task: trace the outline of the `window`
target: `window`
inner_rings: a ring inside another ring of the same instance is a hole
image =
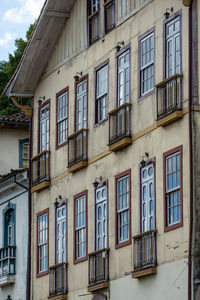
[[[20,140],[19,143],[19,167],[22,168],[28,168],[29,166],[29,139],[23,139],[25,140]]]
[[[68,133],[68,89],[65,89],[65,90],[57,94],[57,148],[66,144]]]
[[[154,197],[154,165],[153,163],[149,163],[144,167],[140,169],[141,179],[141,228],[142,232],[147,232],[147,231],[155,229],[155,218],[154,213],[155,215],[154,206],[155,208]]]
[[[57,208],[56,213],[56,264],[58,264],[66,261],[66,205],[62,205],[62,206]]]
[[[40,152],[44,151],[45,150],[49,150],[49,119],[50,107],[50,103],[48,103],[41,107],[40,108],[40,128],[39,126],[40,134]]]
[[[99,39],[100,35],[100,31],[99,26],[100,28],[100,20],[99,5],[99,0],[88,0],[88,18],[89,36],[89,44],[91,44],[95,42],[95,41]]]
[[[105,33],[107,33],[112,29],[115,27],[115,0],[110,1],[104,0],[104,7],[105,11],[104,16],[105,14]]]
[[[165,207],[165,230],[169,230],[178,227],[182,226],[182,145],[170,151],[165,153],[164,154],[164,173],[165,171],[164,177]]]
[[[139,55],[140,59],[140,96],[143,96],[154,89],[154,33],[151,33],[139,41],[140,45],[139,46],[140,51]]]
[[[77,84],[76,89],[76,131],[77,131],[83,128],[87,128],[87,79],[85,79],[83,80]]]
[[[3,211],[4,219],[3,217],[4,227],[4,239],[3,241],[4,247],[11,246],[15,246],[16,225],[16,219],[15,221],[16,211],[16,207],[14,204],[10,203]]]
[[[75,217],[74,221],[75,231],[75,256],[74,263],[82,261],[87,259],[87,193],[86,191],[84,192],[79,194],[74,197],[74,203]]]
[[[118,56],[117,61],[117,70],[118,80],[117,78],[118,84],[118,100],[117,105],[119,106],[127,102],[130,102],[130,51],[129,49],[127,50]]]
[[[49,223],[48,216],[48,209],[47,209],[37,215],[37,252],[38,256],[37,263],[37,276],[40,276],[48,273],[48,221]]]
[[[131,204],[130,199],[130,175],[131,177],[130,170],[128,171],[120,174],[115,177],[116,179],[116,248],[123,246],[127,244],[130,244],[131,240],[131,230],[130,221],[131,223],[130,214],[130,208]]]
[[[107,187],[108,186],[104,185],[103,186],[96,189],[96,250],[107,248]]]
[[[180,74],[181,70],[181,58],[180,43],[181,43],[180,39],[180,35],[181,21],[180,16],[179,16],[174,19],[166,24],[166,33],[165,31],[166,39],[166,78],[170,77],[175,74]]]
[[[107,64],[95,71],[96,75],[96,102],[95,107],[96,111],[95,116],[95,124],[100,123],[107,118],[107,108],[108,88],[108,64]]]

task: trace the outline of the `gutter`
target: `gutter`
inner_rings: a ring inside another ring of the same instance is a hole
[[[193,77],[192,70],[193,54],[192,47],[193,43],[192,36],[192,7],[193,1],[191,1],[189,8],[189,14],[188,18],[189,28],[189,57],[188,61],[189,65],[188,67],[189,73],[189,94],[188,109],[189,119],[188,117],[189,125],[189,161],[190,183],[190,211],[189,232],[189,238],[188,269],[188,300],[192,300],[192,294],[191,296],[192,290],[192,251],[193,229],[193,152],[192,127],[192,93]]]
[[[16,175],[14,175],[14,182],[18,185],[25,189],[27,192],[29,190],[27,186],[24,185],[16,180]]]

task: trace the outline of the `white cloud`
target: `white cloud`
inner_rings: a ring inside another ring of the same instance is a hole
[[[17,35],[16,33],[12,33],[6,32],[4,37],[2,38],[0,38],[0,46],[4,46],[4,47],[8,48],[8,46],[9,42],[15,40],[17,36]]]
[[[39,14],[44,2],[44,0],[18,0],[19,6],[11,9],[5,12],[3,19],[5,21],[9,21],[15,23],[26,23],[30,24],[31,23],[36,19],[38,18]]]

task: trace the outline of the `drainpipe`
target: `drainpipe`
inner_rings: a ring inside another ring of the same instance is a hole
[[[32,115],[30,116],[30,120],[29,139],[30,143],[29,160],[29,179],[28,198],[28,247],[27,260],[28,258],[27,267],[27,294],[26,299],[29,300],[30,300],[31,286],[31,226],[32,220],[31,215],[32,217],[31,206],[31,182],[32,166],[31,161],[33,150],[32,142],[33,130],[33,108],[32,110]],[[32,101],[32,108],[33,106],[33,99]]]
[[[188,263],[188,300],[192,300],[192,294],[191,296],[192,290],[192,244],[193,236],[192,238],[193,232],[193,147],[192,132],[193,134],[192,127],[192,87],[193,81],[192,66],[193,56],[192,47],[193,43],[192,36],[192,7],[193,1],[191,1],[189,8],[189,57],[188,61],[189,65],[188,67],[189,73],[189,96],[188,107],[189,119],[188,117],[189,123],[189,156],[190,178],[190,211],[189,232],[189,249],[188,258],[189,256]]]

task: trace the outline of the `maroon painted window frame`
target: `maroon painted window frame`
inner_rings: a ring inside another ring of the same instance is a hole
[[[40,112],[42,108],[48,104],[49,104],[49,151],[50,149],[50,144],[51,146],[50,139],[50,131],[51,125],[50,127],[51,119],[51,99],[49,99],[47,100],[38,107],[38,153],[42,152],[40,150]]]
[[[128,45],[124,47],[119,51],[117,52],[115,56],[116,62],[115,61],[116,67],[116,107],[120,106],[118,104],[118,77],[119,79],[118,72],[119,71],[118,64],[119,56],[126,52],[128,49],[129,51],[129,99],[128,103],[131,103],[131,44],[128,44]]]
[[[56,206],[55,207],[55,265],[57,262],[57,211],[60,207],[65,206],[66,212],[65,220],[66,222],[66,245],[65,243],[66,251],[66,261],[63,262],[67,262],[68,254],[68,225],[68,217],[67,202],[68,201],[64,200],[62,201]]]
[[[108,33],[115,28],[116,16],[116,5],[115,0],[104,0],[104,33],[106,34]],[[112,22],[111,26],[107,28],[107,11],[108,11],[110,7],[111,7],[111,8],[114,13],[114,22]]]
[[[154,172],[154,229],[156,229],[156,158],[154,157],[149,159],[148,159],[145,166],[148,166],[149,164],[153,164]],[[139,175],[139,181],[140,193],[139,191],[140,199],[140,229],[140,233],[144,232],[142,230],[142,178],[141,174],[142,170],[142,166],[140,162],[138,171]]]
[[[179,10],[179,11],[173,14],[163,21],[163,80],[167,78],[166,71],[166,58],[167,60],[166,52],[167,54],[166,47],[166,27],[167,23],[171,22],[171,21],[177,17],[180,17],[180,73],[182,73],[182,10]]]
[[[117,249],[127,245],[130,245],[131,243],[131,169],[128,170],[123,172],[115,176],[115,248]],[[118,180],[126,176],[127,176],[129,177],[129,206],[128,210],[129,210],[128,214],[129,218],[129,236],[128,240],[125,241],[120,243],[118,241],[118,220],[117,203],[117,195],[118,197],[117,188],[117,184]]]
[[[88,258],[88,218],[87,199],[88,191],[86,190],[83,191],[77,194],[73,197],[74,205],[74,264],[76,264],[87,260]],[[86,249],[85,256],[80,258],[77,258],[76,255],[76,200],[84,196],[85,196],[85,219],[86,237]]]
[[[154,85],[155,83],[155,27],[152,28],[144,33],[145,34],[140,35],[138,39],[138,67],[139,65],[138,72],[138,100],[142,100],[147,97],[154,93],[155,91]],[[153,89],[146,93],[147,94],[142,95],[141,90],[141,56],[141,41],[146,38],[153,33],[154,39],[154,52],[153,50],[154,56],[154,60],[153,64],[154,68],[154,76],[153,85]]]
[[[96,190],[101,187],[106,186],[107,192],[106,205],[107,203],[107,248],[109,248],[109,189],[108,180],[107,180],[105,181],[104,181],[97,186],[98,187],[94,189],[94,196],[95,200],[94,207],[95,205],[94,211],[95,219],[94,223],[95,221],[94,227],[95,225],[95,238],[94,245],[95,251],[97,250],[96,237],[97,232],[96,219],[96,205],[97,207],[96,198]]]
[[[183,226],[183,147],[184,146],[180,145],[164,153],[163,154],[163,189],[164,209],[164,231],[166,232]],[[167,199],[166,194],[167,196],[166,189],[166,158],[169,156],[179,152],[180,154],[180,222],[177,223],[172,225],[168,225],[167,216]]]
[[[87,108],[86,119],[87,117],[86,124],[86,128],[88,128],[88,91],[89,83],[88,85],[89,79],[89,77],[87,73],[86,75],[82,77],[77,81],[75,81],[74,85],[75,93],[74,110],[74,132],[78,131],[77,130],[76,118],[77,102],[77,88],[78,84],[85,80],[87,81],[87,91],[86,95],[87,99]]]
[[[48,208],[44,210],[38,213],[37,212],[36,219],[36,235],[37,251],[36,268],[36,277],[38,278],[45,275],[49,273],[49,208]],[[39,271],[39,245],[38,228],[38,224],[39,218],[47,213],[47,270],[40,272]]]
[[[68,143],[67,139],[69,127],[69,87],[67,87],[63,89],[56,94],[56,150],[57,150],[64,146]],[[67,93],[67,117],[64,119],[67,119],[67,128],[66,141],[60,144],[58,144],[58,100],[60,95]]]
[[[101,4],[101,0],[99,0],[99,8],[98,8],[94,11],[92,11],[92,9],[91,4],[92,0],[87,0],[87,18],[88,36],[88,44],[89,46],[93,44],[97,41],[99,40],[100,36],[101,16],[101,10],[100,8]],[[98,19],[97,21],[98,25],[97,30],[98,31],[97,33],[96,40],[95,38],[92,42],[91,39],[91,31],[90,27],[91,25],[92,19],[96,19],[94,18]]]
[[[103,123],[108,120],[108,109],[109,91],[109,59],[106,60],[106,61],[99,65],[94,69],[95,83],[95,126],[99,125]],[[99,71],[105,67],[106,66],[108,66],[108,75],[107,79],[108,79],[107,85],[108,89],[107,87],[106,105],[106,117],[100,121],[99,122],[98,113],[98,107],[97,90],[97,75]]]

